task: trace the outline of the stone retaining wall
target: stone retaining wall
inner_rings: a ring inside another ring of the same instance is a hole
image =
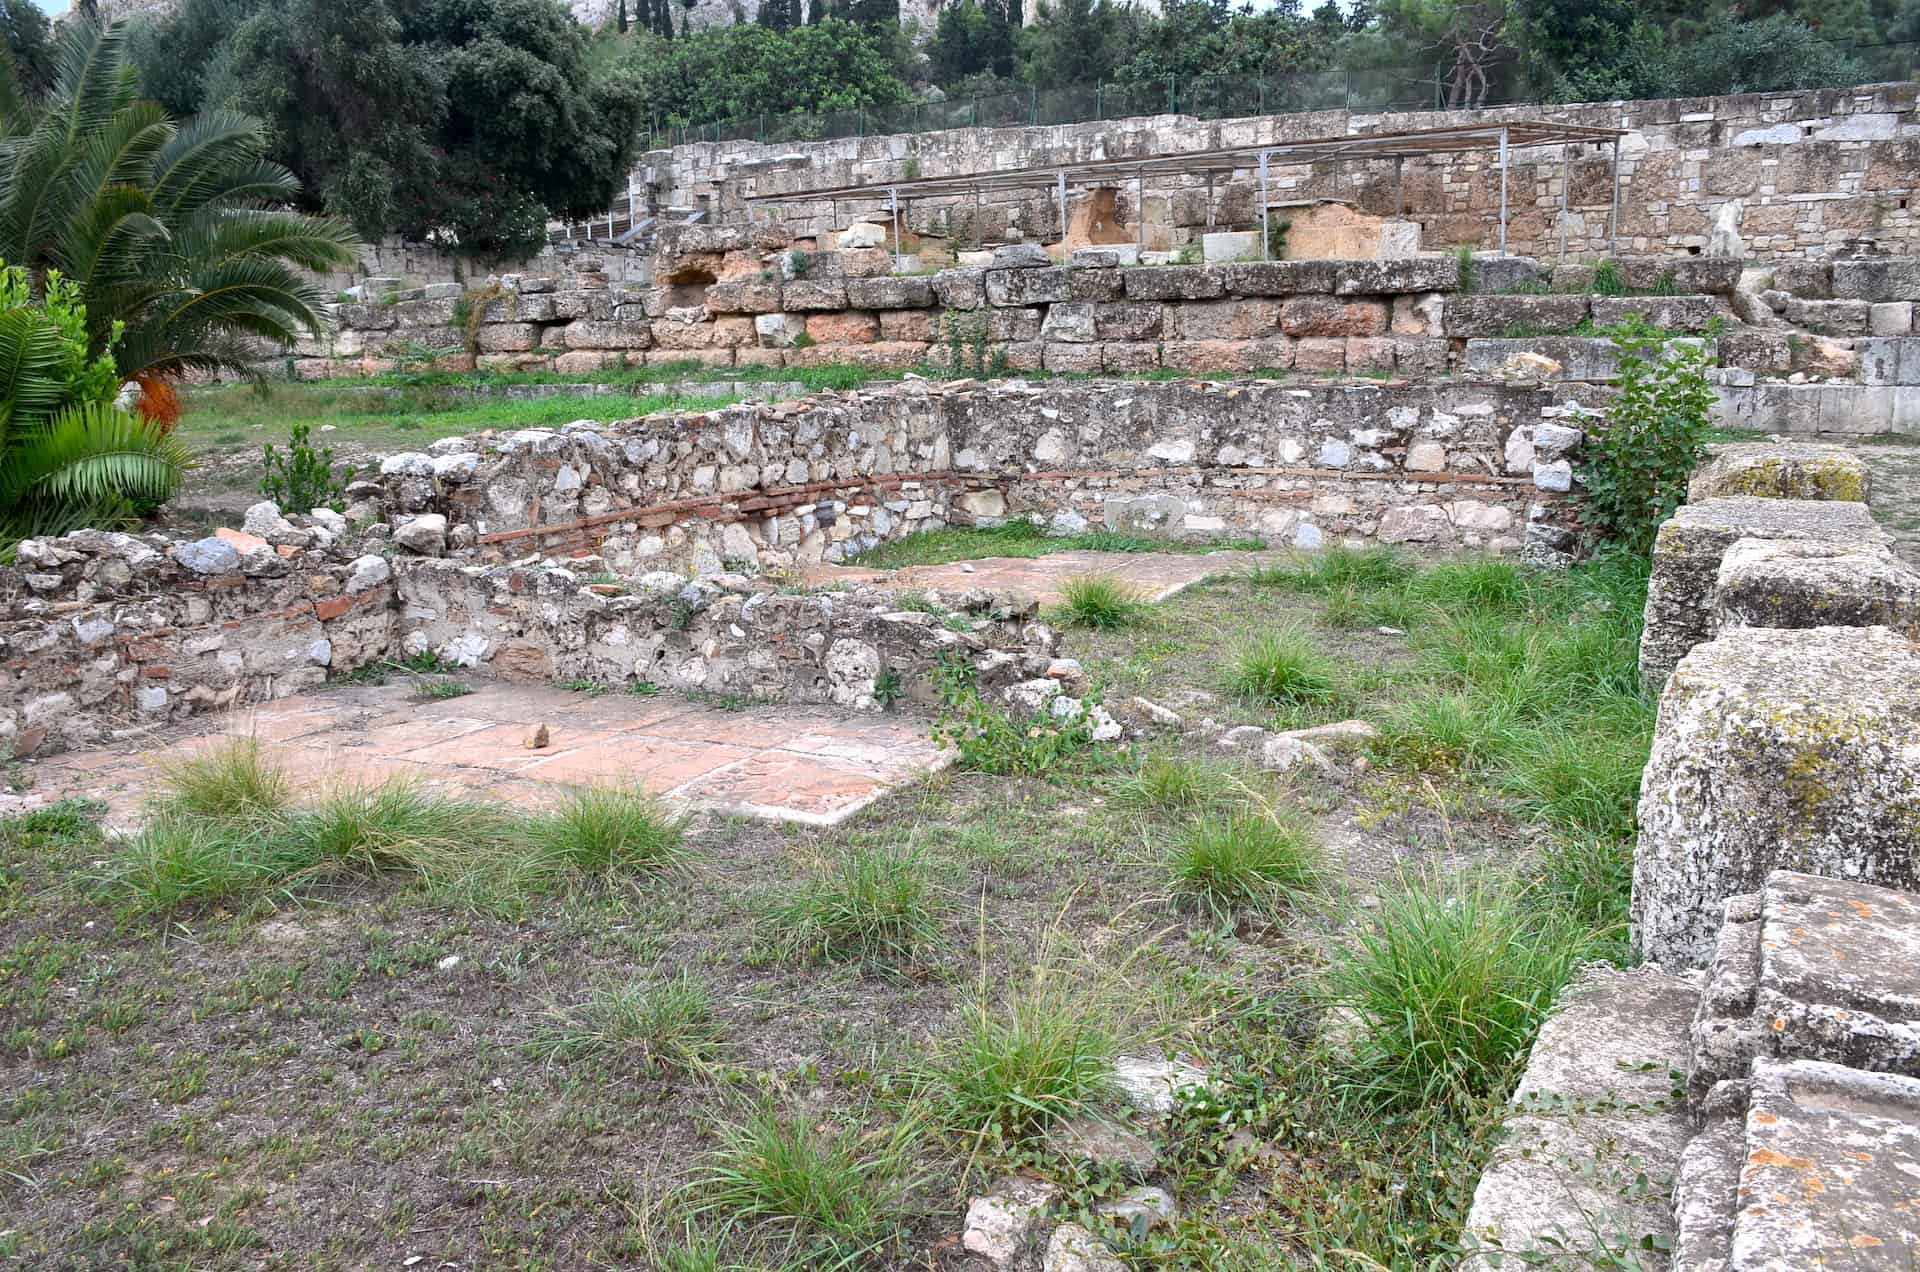
[[[669,567],[697,574],[790,571],[847,557],[921,529],[1026,517],[1067,533],[1092,525],[1190,539],[1236,536],[1299,546],[1372,541],[1560,553],[1572,549],[1570,489],[1580,414],[1531,387],[1497,383],[1426,386],[1265,382],[976,383],[921,382],[775,405],[748,403],[698,415],[665,414],[612,425],[442,439],[424,453],[389,457],[378,480],[355,484],[350,517],[394,522],[396,539],[411,550],[507,561],[530,552],[593,551],[622,574]]]

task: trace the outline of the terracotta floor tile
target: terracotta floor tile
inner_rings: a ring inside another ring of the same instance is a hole
[[[672,792],[675,797],[723,812],[816,825],[835,825],[884,795],[896,782],[865,765],[771,750],[710,774]]]
[[[631,783],[653,793],[663,793],[753,755],[749,750],[712,743],[669,741],[626,735],[567,749],[521,771],[524,776],[535,781],[617,785]]]

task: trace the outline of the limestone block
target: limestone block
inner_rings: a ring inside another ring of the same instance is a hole
[[[490,323],[481,326],[478,331],[478,349],[484,353],[524,352],[536,349],[540,342],[540,328],[533,323]]]
[[[871,313],[856,311],[815,313],[807,319],[807,332],[819,346],[870,343],[878,338],[878,322]]]
[[[1673,671],[1661,698],[1658,724],[1642,787],[1631,909],[1636,943],[1646,958],[1674,966],[1702,966],[1712,953],[1723,901],[1757,889],[1775,868],[1804,871],[1910,890],[1920,881],[1920,653],[1909,640],[1884,628],[1823,627],[1806,630],[1733,628],[1692,649]]]
[[[883,342],[915,342],[924,344],[934,342],[940,335],[936,319],[938,315],[932,310],[897,309],[878,311],[879,339]]]
[[[1688,487],[1689,502],[1738,495],[1804,500],[1870,501],[1870,475],[1865,463],[1843,447],[1797,442],[1728,444],[1714,448],[1711,457],[1693,474]]]
[[[652,346],[652,323],[613,320],[599,321],[584,319],[569,324],[565,330],[565,344],[570,349],[612,349],[645,350]]]
[[[1041,245],[1030,243],[1016,243],[1002,246],[995,250],[991,259],[991,268],[995,270],[1044,268],[1054,265],[1052,258]]]
[[[1340,262],[1334,294],[1342,296],[1399,294],[1458,290],[1460,283],[1459,261],[1452,256],[1406,258],[1393,260]]]
[[[1521,289],[1534,287],[1550,276],[1551,271],[1533,258],[1514,256],[1502,256],[1495,253],[1478,253],[1474,259],[1473,272],[1476,289],[1489,293],[1518,293]]]
[[[1447,309],[1446,297],[1439,293],[1394,297],[1391,308],[1390,329],[1394,335],[1412,337],[1437,337],[1444,334]]]
[[[1701,295],[1640,297],[1593,297],[1592,314],[1595,325],[1603,328],[1618,325],[1630,315],[1639,315],[1653,325],[1671,332],[1700,333],[1705,331],[1714,318],[1724,316],[1723,303],[1716,297]]]
[[[1202,234],[1202,258],[1205,263],[1211,265],[1233,262],[1258,260],[1261,254],[1261,235],[1256,231],[1225,231]]]
[[[1062,266],[1042,269],[1029,268],[1005,270],[991,270],[986,275],[986,293],[989,304],[996,306],[1025,306],[1065,301],[1069,299],[1068,270]]]
[[[1327,260],[1302,260],[1298,261],[1252,262],[1231,264],[1222,272],[1226,291],[1236,296],[1283,296],[1301,294],[1331,294],[1339,278],[1338,262]]]
[[[1386,333],[1389,320],[1389,307],[1382,302],[1367,300],[1342,300],[1319,296],[1304,296],[1284,301],[1279,316],[1280,329],[1287,335],[1297,337],[1323,337],[1376,336]]]
[[[1134,303],[1097,304],[1094,308],[1094,321],[1097,338],[1103,341],[1148,341],[1161,339],[1167,330],[1164,321],[1166,307],[1158,304]]]
[[[1869,329],[1872,335],[1883,337],[1905,337],[1911,335],[1913,330],[1914,303],[1906,301],[1873,303],[1869,310]]]
[[[1831,262],[1832,296],[1864,302],[1920,302],[1920,257],[1886,257],[1835,261]]]
[[[1209,266],[1151,266],[1124,270],[1124,285],[1127,298],[1132,301],[1201,300],[1223,296],[1225,289],[1225,276],[1222,269]]]
[[[1189,340],[1247,340],[1271,337],[1279,334],[1279,307],[1277,301],[1256,300],[1226,300],[1177,306],[1171,311],[1177,316],[1180,337]]]
[[[801,335],[805,334],[807,321],[804,315],[788,313],[758,314],[754,320],[755,332],[762,347],[773,349],[790,348]]]
[[[1445,334],[1451,337],[1488,337],[1545,335],[1568,332],[1588,317],[1590,310],[1589,298],[1583,295],[1465,295],[1452,298],[1446,309]]]
[[[1817,334],[1841,336],[1867,335],[1870,306],[1868,302],[1860,300],[1805,300],[1795,299],[1788,302],[1785,317],[1792,325]]]
[[[1626,972],[1599,964],[1584,972],[1562,995],[1554,1014],[1543,1024],[1511,1103],[1514,1113],[1476,1188],[1462,1238],[1472,1253],[1460,1265],[1462,1272],[1488,1272],[1503,1267],[1590,1268],[1585,1252],[1596,1248],[1634,1248],[1643,1234],[1662,1239],[1674,1231],[1665,1190],[1645,1183],[1672,1175],[1691,1127],[1684,1100],[1676,1096],[1669,1070],[1687,1067],[1686,1033],[1698,996],[1688,980],[1650,967]]]
[[[977,267],[943,270],[933,275],[929,281],[939,305],[947,309],[976,309],[985,305],[985,270]]]
[[[1724,553],[1740,538],[1758,538],[1838,544],[1865,550],[1884,549],[1891,541],[1875,524],[1863,503],[1732,496],[1683,506],[1659,531],[1655,543],[1640,655],[1640,668],[1650,684],[1658,686],[1689,649],[1707,637],[1711,629],[1712,592]]]
[[[1347,341],[1339,338],[1305,337],[1294,342],[1292,367],[1303,372],[1338,373],[1346,371]]]
[[[715,283],[706,289],[704,300],[708,312],[712,314],[761,314],[777,312],[782,308],[781,287],[777,273],[769,271],[765,280],[757,276],[728,282]]]
[[[882,278],[851,279],[846,283],[847,302],[850,307],[860,309],[914,309],[931,307],[934,302],[933,288],[928,278],[891,276]]]
[[[1097,345],[1081,343],[1047,343],[1043,352],[1043,368],[1049,372],[1062,373],[1098,373],[1102,368],[1101,349]]]
[[[1083,303],[1058,303],[1050,307],[1042,326],[1042,339],[1050,342],[1091,343],[1096,340],[1095,304]]]
[[[1162,365],[1162,347],[1156,343],[1123,342],[1102,344],[1102,370],[1110,374],[1123,374],[1152,370]]]
[[[1109,303],[1125,300],[1124,275],[1118,268],[1085,268],[1077,265],[1069,271],[1069,293],[1072,300]]]
[[[1711,631],[1716,633],[1734,626],[1785,628],[1884,626],[1911,636],[1920,636],[1920,575],[1885,549],[1856,550],[1836,545],[1740,539],[1723,556],[1714,589]]]
[[[841,310],[847,307],[846,281],[839,279],[797,279],[787,282],[782,293],[782,307],[789,311],[801,312]]]

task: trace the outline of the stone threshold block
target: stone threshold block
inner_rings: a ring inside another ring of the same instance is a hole
[[[1884,548],[1855,549],[1833,544],[1740,539],[1725,552],[1714,586],[1710,628],[1712,634],[1737,626],[1798,629],[1825,626],[1885,626],[1911,637],[1920,637],[1920,574]]]
[[[1712,593],[1724,554],[1737,540],[1751,538],[1842,544],[1863,550],[1888,549],[1891,539],[1874,523],[1864,503],[1734,496],[1685,505],[1661,527],[1655,543],[1640,655],[1641,671],[1652,685],[1659,686],[1688,650],[1711,634]]]
[[[1626,971],[1596,964],[1565,991],[1555,1014],[1542,1028],[1512,1103],[1514,1114],[1477,1187],[1462,1242],[1473,1251],[1461,1265],[1464,1272],[1490,1272],[1501,1267],[1595,1268],[1602,1251],[1639,1250],[1647,1238],[1663,1246],[1673,1233],[1667,1186],[1691,1129],[1684,1094],[1688,1023],[1696,1011],[1697,991],[1688,979],[1650,968]]]
[[[1782,870],[1769,875],[1762,892],[1730,898],[1692,1028],[1691,1091],[1703,1100],[1718,1083],[1746,1078],[1755,1058],[1817,1060],[1920,1078],[1920,896],[1859,883]]]
[[[1671,1266],[1675,1272],[1800,1272],[1826,1268],[1848,1272],[1907,1272],[1920,1265],[1920,1209],[1914,1205],[1915,1179],[1920,1177],[1920,1080],[1899,1075],[1871,1073],[1819,1061],[1755,1062],[1744,1105],[1715,1111],[1719,1116],[1687,1148],[1674,1196],[1679,1230]]]
[[[1870,502],[1870,476],[1864,461],[1843,447],[1800,442],[1734,443],[1716,447],[1707,461],[1694,474],[1687,489],[1689,502],[1740,495],[1783,499]]]
[[[1905,889],[1920,883],[1920,653],[1911,641],[1887,628],[1822,627],[1804,630],[1733,628],[1686,654],[1667,684],[1642,785],[1632,907],[1635,940],[1645,957],[1674,967],[1707,964],[1726,899],[1757,890],[1774,869],[1797,870]]]

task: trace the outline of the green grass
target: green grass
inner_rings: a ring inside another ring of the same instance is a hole
[[[610,396],[570,395],[528,400],[470,397],[441,386],[408,386],[373,394],[334,382],[207,387],[188,391],[179,434],[195,451],[257,452],[266,443],[285,448],[294,425],[310,426],[315,446],[358,445],[374,451],[421,449],[435,439],[482,430],[560,426],[577,420],[614,421],[668,410],[701,411],[716,409],[739,399],[722,395],[683,396],[643,392]]]
[[[592,874],[660,872],[686,862],[686,817],[670,813],[657,799],[641,791],[615,788],[587,788],[573,792],[562,807],[535,820],[525,833],[535,856],[553,865]]]
[[[1309,707],[1329,705],[1341,701],[1345,695],[1340,667],[1333,659],[1322,653],[1302,627],[1283,628],[1260,635],[1237,650],[1227,673],[1227,689],[1250,702],[1279,707]]]
[[[256,895],[278,880],[280,871],[269,842],[245,827],[183,818],[164,818],[120,843],[107,862],[101,883],[107,895],[126,903],[133,912],[147,914],[222,903]]]
[[[1133,811],[1171,816],[1193,813],[1232,802],[1246,793],[1240,777],[1223,765],[1175,753],[1158,751],[1146,755],[1134,769],[1111,780],[1107,788],[1117,804]]]
[[[216,743],[202,753],[169,766],[163,773],[164,796],[157,804],[158,812],[182,817],[226,821],[278,816],[290,802],[290,785],[284,773],[268,761],[258,740],[247,736]]]
[[[465,696],[473,692],[472,688],[463,682],[449,678],[430,678],[419,681],[418,690],[422,697],[435,701],[449,700]]]
[[[1175,840],[1166,863],[1175,894],[1224,919],[1241,910],[1263,910],[1296,895],[1313,890],[1326,873],[1325,855],[1309,827],[1291,817],[1252,811],[1198,818]]]
[[[944,903],[926,860],[911,848],[886,845],[852,848],[833,859],[822,872],[775,905],[765,919],[774,944],[789,957],[885,962],[904,961],[942,943],[941,919]]]
[[[651,1076],[666,1072],[696,1072],[710,1065],[725,1048],[724,1032],[716,1018],[711,996],[705,985],[683,972],[678,978],[657,983],[632,983],[601,988],[577,1005],[553,1012],[550,1020],[536,1028],[528,1045],[531,1053],[545,1060],[568,1062],[590,1058],[601,1064],[624,1059]]]
[[[1265,544],[1254,540],[1225,539],[1201,542],[1165,539],[1100,530],[1062,536],[1049,535],[1043,527],[1027,520],[1015,520],[997,527],[965,527],[920,532],[856,556],[849,564],[887,570],[995,557],[1030,558],[1067,551],[1094,551],[1124,553],[1172,552],[1193,553],[1226,550],[1261,550]]]
[[[1108,576],[1079,576],[1067,580],[1063,586],[1059,616],[1066,624],[1102,630],[1136,626],[1146,621],[1152,609],[1139,590],[1118,579]]]
[[[1411,881],[1385,897],[1375,923],[1336,950],[1328,975],[1329,999],[1364,1021],[1342,1067],[1345,1093],[1366,1105],[1400,1111],[1461,1104],[1504,1092],[1559,991],[1592,947],[1589,938],[1575,925],[1523,904],[1510,890],[1479,879],[1449,888],[1436,881]]]
[[[925,1082],[943,1125],[956,1135],[973,1143],[1015,1146],[1030,1142],[1058,1121],[1101,1108],[1114,1094],[1115,1041],[1098,1009],[1057,973],[1038,972],[1029,984],[1000,995],[989,994],[984,986],[962,1005],[956,1025],[936,1043]]]
[[[696,1215],[719,1214],[731,1220],[771,1225],[787,1234],[799,1261],[813,1267],[842,1268],[855,1266],[885,1245],[911,1216],[908,1198],[914,1183],[908,1157],[917,1127],[908,1119],[871,1136],[822,1126],[818,1118],[760,1107],[738,1121],[717,1120],[713,1132],[718,1145],[697,1172],[695,1186],[702,1198],[690,1208]]]

